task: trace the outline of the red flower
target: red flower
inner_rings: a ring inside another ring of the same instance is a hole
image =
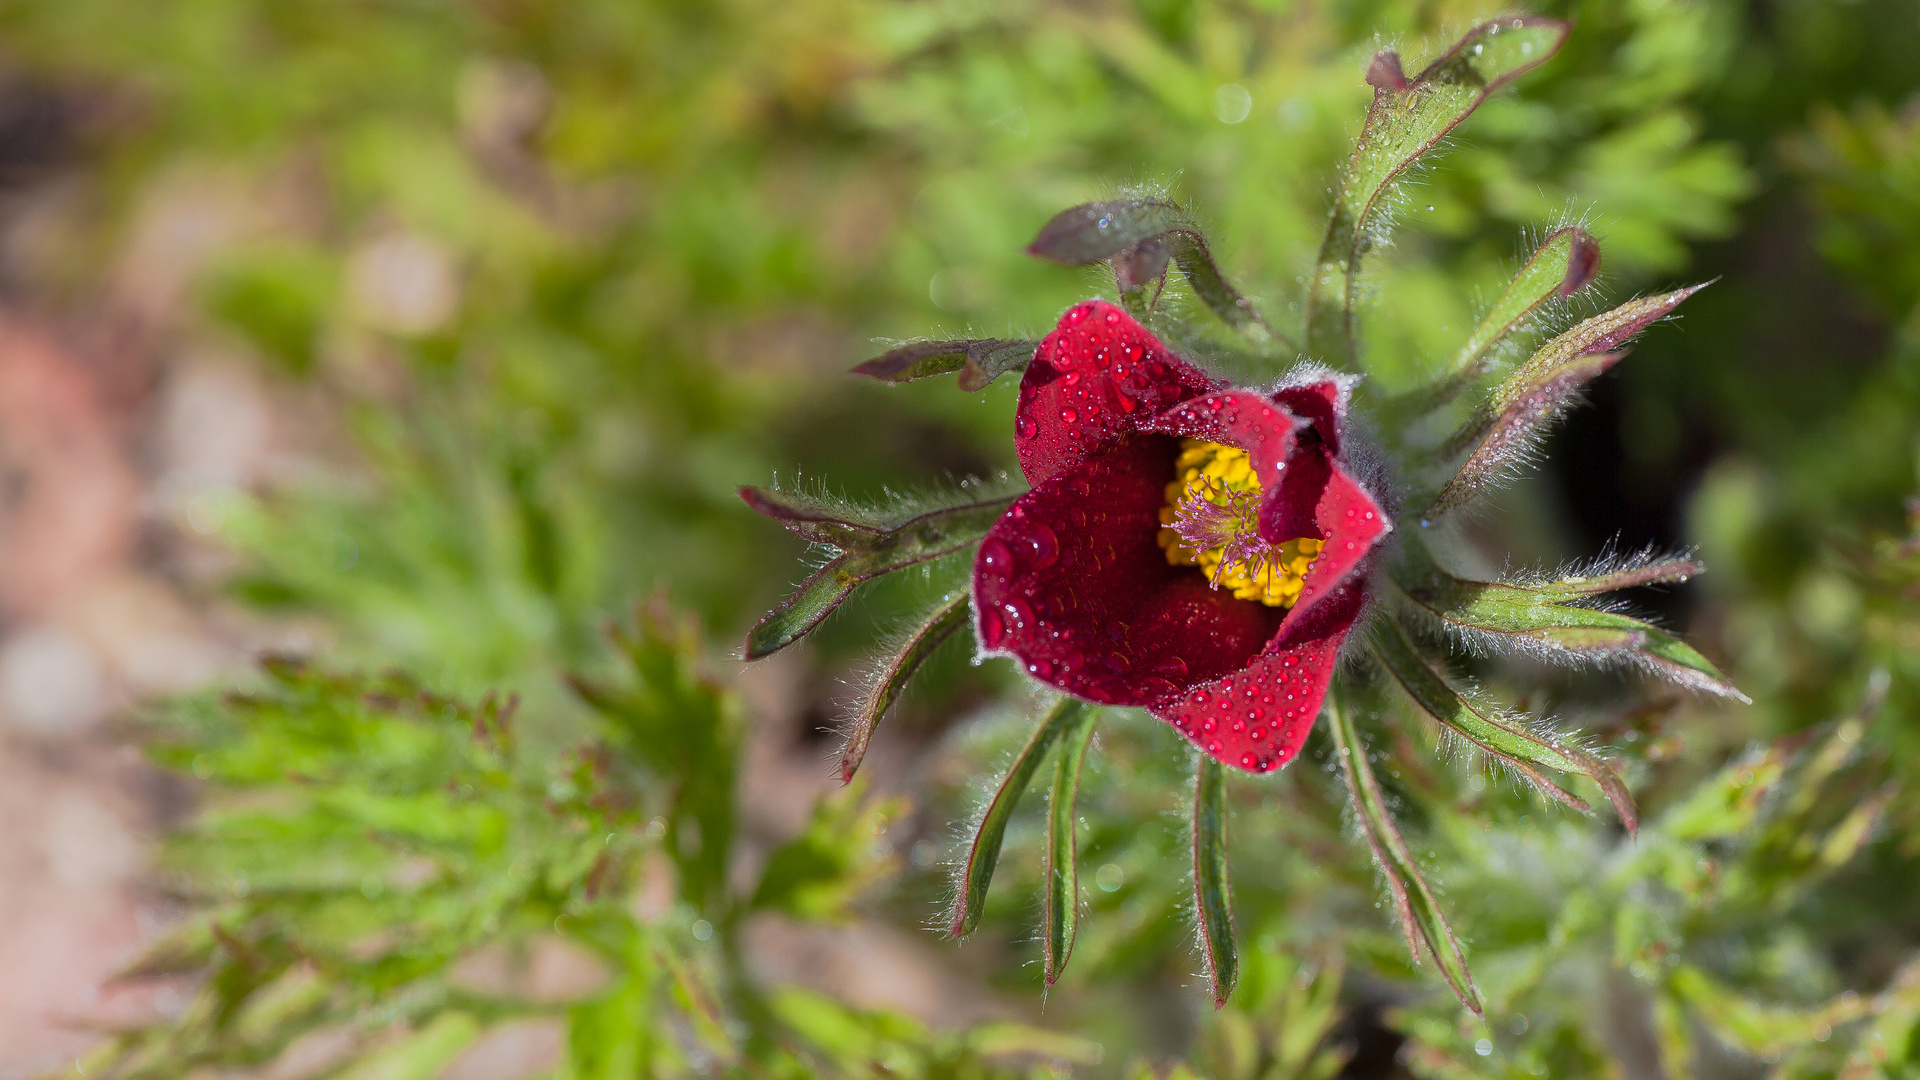
[[[1094,703],[1147,707],[1222,764],[1265,773],[1294,759],[1320,709],[1341,644],[1365,602],[1365,560],[1391,524],[1381,506],[1351,472],[1342,445],[1348,383],[1329,375],[1292,382],[1269,394],[1225,387],[1176,357],[1122,309],[1092,300],[1071,308],[1040,346],[1021,383],[1015,434],[1021,467],[1031,486],[990,529],[975,559],[972,594],[982,651],[1012,656],[1036,679]]]

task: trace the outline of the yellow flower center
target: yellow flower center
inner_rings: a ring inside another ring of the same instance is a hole
[[[1300,537],[1275,546],[1259,537],[1257,515],[1262,487],[1245,450],[1209,441],[1185,439],[1175,464],[1176,479],[1167,485],[1158,540],[1170,564],[1198,566],[1214,587],[1227,589],[1236,597],[1286,609],[1294,605],[1301,592],[1304,577],[1322,549],[1323,540]]]

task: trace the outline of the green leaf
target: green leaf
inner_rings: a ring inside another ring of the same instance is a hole
[[[807,826],[799,836],[771,852],[749,905],[755,910],[776,910],[801,919],[831,921],[845,918],[850,902],[895,869],[896,861],[885,848],[872,842],[907,810],[905,798],[863,799],[858,790],[844,790],[817,800]]]
[[[1003,374],[1024,370],[1033,358],[1039,342],[1022,339],[963,339],[959,340],[912,342],[898,346],[879,356],[857,365],[851,371],[888,383],[901,383],[950,372],[958,372],[958,384],[963,391],[980,391]]]
[[[1128,199],[1084,204],[1065,210],[1049,221],[1030,245],[1027,253],[1067,266],[1083,266],[1110,260],[1125,304],[1138,315],[1152,305],[1144,292],[1150,283],[1158,286],[1170,262],[1177,264],[1198,298],[1229,326],[1254,342],[1265,343],[1274,339],[1271,330],[1249,300],[1227,282],[1214,261],[1204,236],[1185,209],[1164,200]]]
[[[1045,982],[1050,985],[1057,981],[1070,956],[1076,935],[1079,898],[1077,873],[1076,800],[1084,760],[1094,729],[1095,710],[1086,709],[1063,735],[1050,794],[1043,940]]]
[[[1428,513],[1444,513],[1474,500],[1516,470],[1530,454],[1544,425],[1558,417],[1585,384],[1621,359],[1621,349],[1647,326],[1669,314],[1680,303],[1703,288],[1703,284],[1629,302],[1605,313],[1589,318],[1548,342],[1498,385],[1488,399],[1448,442],[1441,455],[1449,459],[1471,448],[1463,465],[1428,506]]]
[[[832,535],[835,539],[822,542],[844,549],[804,581],[786,601],[762,618],[749,633],[744,655],[747,660],[761,659],[786,647],[816,628],[860,583],[935,559],[975,544],[991,527],[1010,503],[1010,498],[952,506],[921,514],[882,531],[868,531],[865,522],[839,520],[830,522],[781,517],[782,522],[802,535]],[[742,497],[757,509],[771,504],[760,489],[742,488]]]
[[[1525,583],[1525,587],[1543,600],[1556,603],[1585,599],[1620,590],[1659,584],[1679,584],[1704,572],[1706,567],[1687,555],[1656,557],[1644,554],[1611,567],[1595,569],[1586,573],[1570,574],[1551,580]]]
[[[1410,414],[1422,413],[1442,405],[1487,371],[1496,357],[1499,346],[1515,334],[1523,331],[1552,300],[1564,298],[1587,286],[1596,277],[1601,259],[1597,242],[1581,228],[1569,227],[1556,230],[1540,245],[1473,330],[1449,365],[1424,389],[1409,395],[1403,411]]]
[[[447,1012],[439,1015],[423,1029],[398,1044],[377,1051],[337,1075],[339,1080],[428,1080],[439,1075],[448,1063],[480,1035],[480,1026],[473,1016],[460,1012]]]
[[[1386,878],[1409,950],[1418,959],[1422,943],[1461,1002],[1478,1016],[1484,1007],[1461,948],[1446,921],[1431,890],[1387,810],[1386,803],[1368,761],[1366,747],[1360,741],[1341,700],[1329,694],[1327,711],[1339,761],[1355,814],[1380,869]]]
[[[1661,565],[1544,587],[1457,579],[1431,568],[1403,586],[1403,595],[1421,614],[1433,618],[1474,645],[1513,649],[1550,658],[1575,658],[1594,661],[1625,660],[1681,685],[1743,701],[1747,700],[1709,660],[1681,640],[1641,620],[1620,613],[1556,602],[1560,597],[1579,597],[1583,589],[1627,587],[1614,582],[1639,583],[1663,579],[1656,574],[1679,576],[1697,569],[1693,564],[1681,562]]]
[[[985,808],[978,823],[961,874],[949,922],[951,937],[964,938],[977,927],[1008,823],[1018,803],[1053,742],[1072,727],[1093,706],[1076,698],[1063,698],[1046,714],[1023,746]]]
[[[877,723],[898,698],[906,684],[936,649],[968,622],[969,594],[963,590],[946,599],[888,655],[881,661],[862,697],[842,752],[840,768],[843,784],[851,782],[865,755]]]
[[[1238,978],[1238,958],[1233,926],[1226,845],[1226,815],[1223,765],[1201,753],[1195,775],[1192,830],[1194,900],[1201,942],[1216,1009],[1222,1008],[1231,995]]]
[[[1377,240],[1376,232],[1396,179],[1494,92],[1555,54],[1571,28],[1563,21],[1533,17],[1513,17],[1480,24],[1411,82],[1402,74],[1398,56],[1388,51],[1376,57],[1367,79],[1375,88],[1374,100],[1340,186],[1307,299],[1308,354],[1325,362],[1351,365],[1356,359],[1354,316],[1358,296],[1357,283],[1362,257]]]
[[[1637,817],[1630,793],[1613,769],[1598,757],[1574,745],[1535,732],[1472,703],[1454,690],[1435,670],[1399,624],[1391,619],[1380,619],[1373,626],[1369,639],[1373,652],[1417,706],[1444,726],[1510,767],[1544,793],[1583,813],[1591,811],[1588,805],[1550,780],[1541,770],[1585,774],[1600,786],[1630,833],[1637,828]]]

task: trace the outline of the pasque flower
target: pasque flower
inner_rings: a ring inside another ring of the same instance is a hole
[[[1568,781],[1591,783],[1633,830],[1634,802],[1620,774],[1581,739],[1454,680],[1448,653],[1520,654],[1536,661],[1635,668],[1701,691],[1741,696],[1708,659],[1671,634],[1617,609],[1603,597],[1623,589],[1683,580],[1701,569],[1686,554],[1607,559],[1573,570],[1478,581],[1447,569],[1459,561],[1436,523],[1487,495],[1531,460],[1542,433],[1643,329],[1668,315],[1698,287],[1637,298],[1568,326],[1517,361],[1524,343],[1596,279],[1599,245],[1577,225],[1550,232],[1427,384],[1395,395],[1359,380],[1367,359],[1357,336],[1362,262],[1382,237],[1396,179],[1490,94],[1554,54],[1569,29],[1555,20],[1512,16],[1482,24],[1411,78],[1393,52],[1378,53],[1365,73],[1376,95],[1335,195],[1324,242],[1300,297],[1298,341],[1285,340],[1219,270],[1192,216],[1163,198],[1126,198],[1071,207],[1043,226],[1028,252],[1064,265],[1110,264],[1119,304],[1094,299],[1072,306],[1042,341],[987,339],[907,343],[855,369],[891,383],[955,371],[966,391],[1022,371],[1013,435],[1025,491],[976,484],[931,500],[862,508],[825,496],[742,488],[747,503],[828,551],[827,561],[751,632],[746,655],[764,656],[804,636],[865,580],[940,558],[971,556],[971,578],[886,651],[849,727],[841,774],[851,780],[875,727],[928,656],[971,624],[980,654],[1010,657],[1030,678],[1060,691],[986,802],[958,871],[950,931],[960,937],[975,929],[1009,820],[1044,759],[1054,757],[1042,939],[1046,980],[1057,978],[1073,946],[1078,906],[1074,797],[1096,722],[1125,721],[1096,706],[1140,707],[1180,731],[1199,751],[1192,792],[1193,911],[1216,1005],[1232,991],[1237,965],[1227,883],[1225,790],[1229,768],[1267,774],[1296,759],[1318,719],[1412,952],[1429,957],[1468,1009],[1482,1007],[1466,961],[1372,770],[1366,728],[1396,716],[1431,725],[1544,796],[1583,812],[1591,808]],[[1191,295],[1238,339],[1217,349],[1161,296],[1176,266]],[[1267,387],[1232,387],[1186,357],[1219,355],[1283,376]],[[1376,453],[1350,425],[1350,406],[1380,438]]]
[[[1390,528],[1389,516],[1349,461],[1346,411],[1350,380],[1311,368],[1270,390],[1227,388],[1179,358],[1119,306],[1093,300],[1071,308],[1039,347],[1021,382],[1014,442],[1030,491],[1014,500],[988,533],[975,556],[971,593],[981,650],[1014,657],[1032,677],[1082,699],[1103,704],[1146,707],[1221,763],[1257,772],[1276,769],[1294,758],[1322,704],[1340,647],[1366,600],[1365,570],[1376,543]]]

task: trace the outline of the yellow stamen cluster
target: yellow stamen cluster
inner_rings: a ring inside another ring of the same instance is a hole
[[[1301,592],[1304,577],[1324,545],[1320,539],[1298,538],[1274,547],[1257,540],[1257,522],[1249,508],[1257,507],[1262,487],[1245,450],[1204,440],[1185,439],[1175,465],[1176,479],[1166,486],[1167,505],[1159,512],[1163,527],[1157,538],[1170,564],[1198,566],[1209,580],[1239,598],[1284,608],[1293,606]],[[1175,527],[1182,505],[1200,499],[1222,510],[1242,509],[1231,525],[1235,537],[1250,541],[1237,547],[1258,552],[1250,558],[1226,558],[1226,550],[1231,542],[1224,538],[1220,544],[1196,550]]]

